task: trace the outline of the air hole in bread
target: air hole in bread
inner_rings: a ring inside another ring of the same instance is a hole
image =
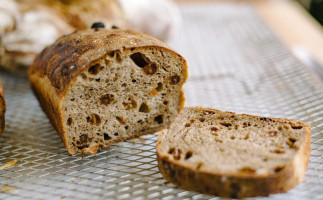
[[[277,136],[277,131],[273,130],[269,131],[268,131],[266,135],[268,137],[273,137]]]
[[[256,172],[256,170],[254,168],[250,167],[246,166],[248,167],[244,167],[238,170],[241,172],[246,173],[251,173],[252,174]]]
[[[176,160],[180,160],[182,151],[180,150],[182,149],[175,149],[173,153],[173,158]]]
[[[137,102],[131,97],[129,97],[128,100],[122,103],[125,109],[128,110],[133,109],[137,107]]]
[[[79,141],[77,141],[77,145],[83,145],[87,143],[88,141],[88,135],[86,134],[82,134],[81,136],[80,134]]]
[[[157,87],[155,88],[158,92],[162,90],[163,89],[163,85],[160,81],[157,85]]]
[[[123,127],[127,130],[128,130],[129,126],[127,126]]]
[[[156,123],[161,124],[163,123],[163,116],[161,115],[159,115],[155,117],[154,120]]]
[[[82,79],[86,80],[87,79],[87,75],[84,73],[81,74]]]
[[[114,95],[112,94],[107,94],[102,96],[101,95],[100,102],[100,103],[106,106],[110,104],[114,99]]]
[[[144,68],[149,62],[148,58],[143,54],[139,52],[137,52],[131,55],[130,56],[130,57],[135,64],[141,68]]]
[[[115,55],[115,51],[112,51],[108,53],[108,56],[112,58],[115,58],[116,54]]]
[[[280,149],[276,149],[274,150],[270,150],[271,153],[282,154],[286,152]]]
[[[146,66],[144,66],[142,70],[143,70],[143,72],[147,75],[152,75],[156,73],[157,69],[157,67],[155,63],[151,63],[147,64]]]
[[[89,124],[97,126],[101,124],[101,119],[99,115],[95,114],[92,114],[86,118],[88,123],[91,123]]]
[[[213,132],[215,132],[219,130],[217,127],[212,127],[209,129]]]
[[[173,148],[170,148],[168,152],[169,154],[173,154],[173,153],[175,150],[175,148],[171,147]]]
[[[116,118],[119,123],[121,124],[125,124],[126,122],[126,120],[121,116],[119,117],[118,115]]]
[[[220,122],[221,125],[227,127],[228,127],[232,126],[232,124],[228,122]]]
[[[136,79],[132,79],[132,82],[135,83],[136,81]]]
[[[291,138],[288,138],[287,142],[286,140],[286,144],[291,148],[294,148],[295,146],[295,142],[298,140],[294,138],[289,137]]]
[[[178,84],[180,81],[180,77],[177,75],[173,75],[175,76],[171,76],[170,79],[170,84],[173,85]]]
[[[281,131],[282,130],[282,126],[278,126],[278,130]]]
[[[243,124],[243,128],[249,127],[250,125],[250,123],[248,122],[244,122]]]
[[[192,151],[188,151],[185,156],[185,160],[189,159],[193,154]]]
[[[69,100],[74,101],[75,101],[75,98],[73,98]]]
[[[110,134],[104,133],[104,140],[108,140],[113,139],[108,135]]]
[[[162,67],[163,70],[167,72],[168,72],[168,69],[164,67]]]
[[[235,138],[235,136],[231,136],[230,139],[234,140]]]
[[[67,124],[69,127],[72,123],[72,118],[68,118],[67,120]]]
[[[98,64],[96,64],[94,65],[88,69],[89,74],[96,75],[100,72],[100,70],[101,66]]]
[[[196,120],[192,119],[184,125],[186,126],[184,127],[190,127],[191,125],[191,124]]]
[[[149,113],[150,111],[150,110],[147,104],[146,103],[142,103],[139,109],[139,112]]]
[[[121,52],[117,51],[116,54],[116,59],[119,64],[120,62],[121,64],[122,60]]]
[[[164,101],[163,103],[164,105],[168,105],[169,102],[168,101]]]
[[[278,173],[279,172],[285,168],[285,166],[278,166],[274,168],[273,171],[274,173]]]
[[[114,136],[118,136],[119,135],[117,131],[115,134],[114,132]]]
[[[245,140],[249,139],[249,133],[247,133],[244,138]]]
[[[303,128],[302,125],[295,124],[291,124],[292,129],[302,129]]]
[[[100,82],[101,79],[99,78],[97,79],[95,79],[95,81]]]
[[[200,122],[204,122],[205,120],[205,118],[200,118],[199,120]]]

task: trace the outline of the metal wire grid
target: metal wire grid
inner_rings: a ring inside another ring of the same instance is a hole
[[[183,15],[183,24],[180,35],[170,45],[188,59],[190,77],[186,85],[186,106],[203,106],[226,110],[269,116],[293,118],[312,124],[312,151],[306,177],[302,184],[285,194],[272,195],[267,199],[323,199],[323,91],[322,82],[297,60],[291,54],[261,20],[251,5],[243,4],[221,3],[223,4],[182,4],[180,8]],[[0,199],[190,199],[219,199],[214,197],[180,189],[164,180],[158,170],[155,153],[156,134],[144,136],[140,139],[120,143],[104,149],[96,155],[70,156],[65,149],[60,139],[39,106],[31,91],[26,77],[2,73],[7,105],[5,133],[0,137],[0,166],[12,160],[18,161],[13,167],[0,171]]]

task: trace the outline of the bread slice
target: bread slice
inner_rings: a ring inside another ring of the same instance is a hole
[[[310,125],[292,120],[262,117],[202,108],[184,108],[174,121],[169,129],[164,131],[159,135],[156,147],[157,151],[158,167],[165,178],[185,189],[206,193],[223,197],[239,198],[261,196],[267,196],[272,193],[285,192],[300,183],[304,176],[309,159],[310,151]]]
[[[169,126],[183,106],[184,100],[182,87],[187,77],[187,65],[185,59],[160,41],[150,36],[127,30],[114,29],[108,30],[94,26],[93,30],[80,31],[61,38],[45,50],[36,58],[29,71],[29,78],[33,89],[42,107],[60,135],[69,153],[73,154],[80,153],[94,154],[101,148],[135,137],[156,132]]]
[[[3,89],[1,81],[0,82],[0,134],[2,134],[4,130],[5,126],[5,117],[6,105],[4,96]]]

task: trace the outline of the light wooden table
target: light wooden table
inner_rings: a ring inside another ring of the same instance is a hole
[[[257,10],[262,17],[265,21],[271,27],[287,46],[291,48],[300,47],[308,50],[319,62],[323,64],[323,28],[300,4],[295,1],[287,0],[230,0],[233,2],[249,2],[254,5]],[[175,0],[179,3],[186,2],[228,2],[228,0]]]

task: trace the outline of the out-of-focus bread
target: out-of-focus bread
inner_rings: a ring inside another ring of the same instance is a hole
[[[0,35],[2,39],[2,48],[4,52],[0,59],[0,66],[10,71],[15,71],[28,68],[37,54],[43,49],[54,42],[57,38],[74,30],[84,30],[88,28],[95,22],[101,21],[108,27],[115,25],[120,28],[133,29],[156,37],[162,40],[166,40],[171,37],[179,26],[179,13],[174,3],[169,0],[91,0],[13,0],[1,0],[0,11]]]

